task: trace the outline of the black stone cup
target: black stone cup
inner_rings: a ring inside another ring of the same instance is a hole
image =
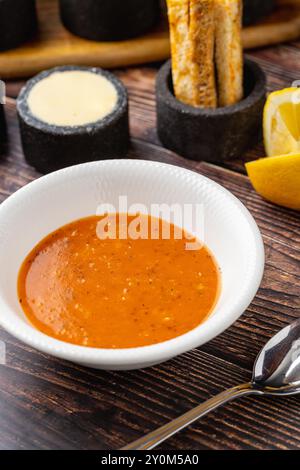
[[[42,72],[29,80],[20,92],[17,101],[17,111],[20,128],[22,145],[26,161],[40,172],[46,173],[70,166],[90,161],[115,158],[121,158],[126,157],[129,143],[128,98],[126,89],[122,82],[110,72],[98,68],[68,65],[70,66],[59,66]],[[33,87],[40,81],[56,72],[73,71],[87,71],[104,77],[114,85],[118,95],[117,103],[112,112],[97,121],[82,125],[74,126],[61,126],[45,122],[33,115],[28,104],[28,97]]]
[[[256,22],[265,16],[271,13],[275,8],[275,0],[243,0],[243,22],[245,26],[252,24]]]
[[[1,156],[6,142],[7,134],[6,123],[4,111],[4,107],[0,102],[0,156]]]
[[[115,41],[124,40],[139,36],[146,33],[158,22],[159,16],[159,0],[59,0],[61,18],[64,25],[69,31],[78,36],[95,41]]]
[[[244,60],[244,99],[235,105],[213,109],[209,108],[199,108],[187,105],[178,100],[174,97],[170,61],[166,62],[161,68],[158,73],[156,84],[157,123],[158,136],[165,147],[189,159],[210,161],[219,163],[241,157],[245,150],[257,143],[261,135],[263,107],[265,103],[266,87],[266,78],[264,73],[258,65],[249,59]]]
[[[37,17],[35,0],[0,0],[0,51],[3,51],[15,48],[21,45],[32,38],[35,34],[37,30]]]

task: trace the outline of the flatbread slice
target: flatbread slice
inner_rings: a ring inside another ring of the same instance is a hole
[[[177,99],[187,104],[198,107],[216,107],[217,103],[215,80],[214,59],[214,45],[215,23],[214,0],[167,0],[170,30],[172,65],[172,71],[174,90]]]
[[[215,0],[216,28],[215,34],[216,36],[216,63],[218,79],[218,103],[219,107],[232,105],[240,101],[243,97],[243,56],[241,36],[242,28],[242,0]]]

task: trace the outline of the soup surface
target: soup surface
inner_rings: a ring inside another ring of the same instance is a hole
[[[201,324],[211,312],[217,300],[220,283],[219,269],[213,256],[205,246],[198,250],[186,250],[186,238],[177,239],[174,234],[174,225],[163,222],[170,228],[171,237],[164,240],[160,229],[157,239],[100,239],[96,233],[101,217],[93,216],[72,222],[50,234],[39,243],[30,253],[21,266],[18,282],[18,293],[20,302],[27,317],[34,326],[45,334],[70,343],[92,347],[109,348],[128,348],[148,345],[171,339],[185,333]],[[151,217],[142,216],[148,224],[150,230]],[[119,228],[119,215],[115,224]]]

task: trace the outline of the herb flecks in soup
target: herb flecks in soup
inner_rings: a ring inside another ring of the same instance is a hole
[[[94,216],[75,221],[55,231],[42,240],[31,252],[25,260],[20,270],[18,282],[19,299],[26,316],[37,329],[48,335],[70,343],[92,347],[111,348],[128,348],[148,345],[168,340],[188,332],[203,322],[211,312],[216,302],[219,288],[219,272],[214,258],[205,246],[195,251],[186,250],[186,239],[175,239],[173,225],[170,239],[110,239],[102,240],[98,238],[96,231],[99,217]]]

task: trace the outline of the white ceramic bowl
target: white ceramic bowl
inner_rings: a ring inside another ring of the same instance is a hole
[[[155,162],[128,160],[109,160],[84,164],[64,169],[40,178],[21,189],[7,199],[0,207],[0,323],[13,336],[35,348],[51,355],[95,368],[124,370],[145,367],[164,361],[203,344],[220,334],[239,318],[255,296],[262,277],[264,265],[264,251],[261,235],[251,215],[238,199],[219,185],[205,177],[178,167]],[[77,346],[54,339],[38,331],[26,320],[18,301],[16,285],[19,268],[26,255],[43,237],[66,223],[85,216],[95,214],[98,204],[105,203],[118,204],[118,195],[127,195],[129,204],[139,202],[149,207],[151,203],[203,203],[205,213],[205,242],[215,255],[222,272],[222,292],[212,315],[197,328],[177,338],[150,346],[126,349],[100,349]]]

